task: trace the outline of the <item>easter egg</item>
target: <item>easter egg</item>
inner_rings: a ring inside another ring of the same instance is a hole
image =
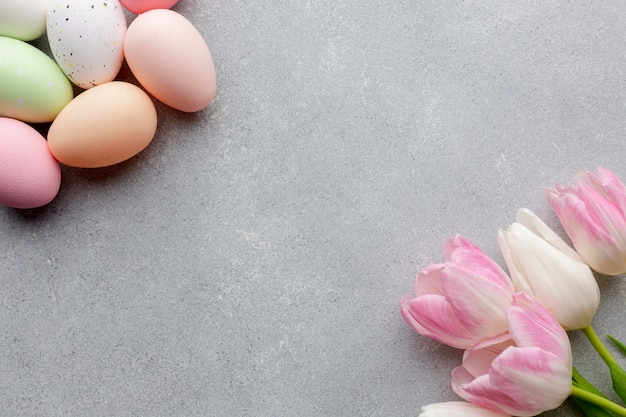
[[[118,0],[102,0],[98,1],[88,0],[50,0],[46,16],[47,36],[52,53],[57,63],[70,80],[79,87],[86,89],[113,80],[117,75],[123,63],[123,42],[127,27],[124,10]]]
[[[61,177],[60,165],[50,152],[45,139],[42,135],[29,125],[15,119],[0,117],[0,204],[15,208],[33,208],[45,205],[52,201],[58,193],[60,187]]]
[[[45,20],[48,3],[48,0],[22,0],[18,1],[12,0],[0,0],[0,36],[6,36],[25,41],[33,40],[44,34],[46,29],[46,24]]]
[[[168,9],[178,2],[178,0],[120,0],[124,7],[133,13],[138,14],[143,13],[149,10],[156,9]]]
[[[70,166],[84,168],[97,168],[116,164],[132,157],[144,149],[152,140],[156,131],[157,121],[156,109],[150,97],[139,87],[123,81],[114,81],[101,84],[85,91],[75,97],[59,114],[50,127],[47,137],[50,151],[61,163]]]
[[[0,37],[0,115],[17,119],[27,122],[39,123],[52,121],[61,110],[73,97],[73,91],[72,86],[64,74],[53,60],[44,53],[28,43],[8,37]]]
[[[216,89],[215,69],[210,51],[201,35],[189,20],[174,11],[163,9],[154,9],[138,15],[128,27],[124,44],[124,51],[128,65],[138,82],[157,99],[170,107],[186,112],[195,112],[207,107],[213,100]]]

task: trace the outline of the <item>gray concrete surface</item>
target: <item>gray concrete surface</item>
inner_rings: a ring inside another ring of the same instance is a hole
[[[421,267],[441,260],[441,244],[451,234],[462,233],[501,263],[495,232],[512,222],[518,207],[529,207],[563,234],[541,191],[557,182],[570,182],[576,170],[604,165],[625,178],[626,100],[626,3],[615,1],[356,1],[181,0],[175,8],[197,26],[213,52],[218,78],[218,94],[210,109],[186,115],[157,104],[160,129],[149,148],[132,160],[110,168],[85,170],[64,167],[61,192],[49,206],[35,210],[0,209],[0,416],[417,416],[423,404],[457,399],[449,386],[449,371],[460,363],[461,353],[416,335],[401,319],[397,301],[412,290],[414,276]],[[594,323],[599,333],[609,331],[626,340],[623,280],[599,277],[604,301]],[[577,365],[596,383],[609,388],[607,374],[580,334],[571,333]],[[546,417],[581,416],[574,406],[566,404]],[[120,79],[131,77],[125,68]]]

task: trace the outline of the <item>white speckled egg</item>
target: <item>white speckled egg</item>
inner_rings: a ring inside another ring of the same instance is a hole
[[[123,8],[118,0],[50,0],[48,7],[46,18],[47,35],[51,50],[58,65],[72,82],[78,86],[86,89],[113,80],[117,75],[124,60],[123,43],[127,27],[126,17]]]

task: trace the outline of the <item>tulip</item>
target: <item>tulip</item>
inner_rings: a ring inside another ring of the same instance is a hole
[[[513,296],[512,304],[506,313],[510,339],[498,338],[491,341],[486,341],[464,352],[462,365],[452,371],[452,388],[462,398],[477,405],[491,410],[516,416],[533,416],[558,407],[570,394],[572,387],[572,355],[569,340],[565,331],[547,309],[524,293],[518,293]]]
[[[565,230],[582,259],[592,268],[600,273],[607,275],[616,275],[626,273],[626,187],[612,171],[599,167],[596,174],[588,171],[579,172],[576,176],[577,184],[569,187],[557,184],[554,189],[547,189],[544,194],[554,209]]]
[[[419,415],[419,417],[488,417],[510,417],[509,415],[483,408],[471,403],[460,401],[452,401],[450,402],[438,403],[432,404],[422,407],[422,411]]]
[[[444,264],[433,264],[421,270],[415,280],[415,298],[405,295],[401,301],[401,313],[406,322],[421,334],[453,347],[465,349],[481,341],[507,332],[505,313],[510,303],[514,288],[508,276],[498,265],[476,246],[458,234],[447,240],[444,246]]]
[[[509,226],[507,231],[500,230],[498,234],[498,242],[516,290],[524,292],[537,300],[552,313],[563,327],[569,330],[582,329],[588,326],[595,315],[600,299],[599,288],[591,270],[574,250],[566,244],[563,240],[532,212],[527,209],[520,209],[517,215],[516,222]]]

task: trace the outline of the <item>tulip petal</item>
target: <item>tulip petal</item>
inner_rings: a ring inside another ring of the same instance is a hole
[[[447,299],[459,320],[466,328],[472,328],[474,333],[480,338],[487,338],[505,332],[507,327],[505,313],[511,302],[512,285],[506,276],[507,286],[502,286],[500,277],[493,279],[486,273],[482,274],[460,264],[448,264],[442,272],[442,281]]]
[[[564,363],[563,359],[538,347],[528,347],[522,348],[512,347],[507,349],[494,361],[489,375],[491,384],[504,394],[504,398],[515,398],[519,404],[520,410],[510,409],[503,405],[502,410],[521,416],[530,416],[538,414],[544,411],[556,408],[562,404],[571,392],[571,378],[572,374],[571,365]],[[523,410],[524,414],[519,412]]]
[[[459,234],[445,241],[444,250],[445,264],[432,264],[421,270],[417,275],[415,282],[415,298],[407,296],[401,300],[400,306],[403,317],[419,333],[451,346],[465,349],[483,340],[506,333],[507,327],[505,313],[511,302],[511,295],[515,289],[511,281],[503,270],[482,251]]]
[[[535,300],[523,293],[518,293],[513,296],[513,304],[507,311],[506,315],[509,325],[509,331],[517,347],[537,347],[553,354],[565,361],[568,357],[571,363],[572,352],[568,336],[556,319],[551,315],[549,311]]]
[[[420,334],[427,337],[431,337],[431,333],[426,329],[415,319],[411,310],[411,301],[414,299],[410,296],[406,295],[401,298],[400,305],[401,314],[405,321],[410,325]]]
[[[464,349],[474,344],[476,339],[472,333],[468,331],[460,321],[451,307],[444,297],[438,295],[428,294],[411,299],[406,295],[401,301],[401,310],[403,318],[417,331],[421,334],[437,341],[453,347]]]
[[[419,417],[448,417],[452,416],[457,417],[510,417],[509,415],[485,409],[474,404],[461,401],[453,401],[449,402],[432,404],[422,407],[422,411],[419,415]]]
[[[415,291],[416,295],[429,294],[431,293],[443,295],[444,293],[443,287],[441,281],[441,272],[444,268],[444,264],[432,264],[419,271],[416,277],[415,284]]]
[[[503,335],[492,339],[488,341],[483,341],[469,349],[465,350],[463,358],[463,368],[474,378],[484,374],[488,374],[492,363],[507,347],[515,345],[510,337],[510,334],[507,333]]]
[[[561,209],[567,220],[569,218],[567,231],[572,231],[575,235],[579,233],[584,233],[586,238],[592,240],[598,244],[617,247],[614,234],[620,227],[624,227],[624,221],[621,211],[610,202],[605,199],[593,188],[585,183],[580,183],[578,187],[567,190],[559,196],[562,204]],[[575,244],[579,239],[571,239]]]
[[[452,387],[456,394],[467,401],[488,409],[499,412],[504,412],[515,415],[523,415],[518,413],[520,405],[517,401],[496,389],[491,384],[489,375],[485,374],[475,378],[463,367],[456,367],[452,373]]]
[[[516,221],[530,230],[536,235],[544,240],[560,251],[574,260],[581,262],[582,260],[576,251],[575,251],[559,236],[536,215],[530,210],[522,207],[518,212],[516,216]]]
[[[514,284],[518,290],[526,292],[542,304],[548,307],[550,311],[566,329],[577,329],[586,327],[594,316],[598,306],[600,295],[598,286],[592,273],[587,265],[573,259],[519,223],[513,223],[504,236],[506,246],[503,254],[509,266]]]
[[[624,256],[626,248],[626,223],[621,208],[615,205],[613,201],[603,199],[597,191],[586,184],[581,183],[578,188],[578,196],[583,202],[587,213],[576,213],[578,221],[574,226],[579,226],[578,231],[584,232],[586,236],[580,236],[576,242],[572,239],[580,248],[581,253],[588,253],[600,258],[600,260],[593,259],[589,261],[599,265],[615,265],[610,274],[618,274],[626,271]],[[583,244],[591,247],[581,248]]]
[[[584,183],[580,183],[577,189],[577,195],[584,203],[588,211],[588,216],[591,217],[601,230],[605,232],[604,234],[608,236],[609,241],[614,241],[615,238],[622,240],[626,223],[621,209],[611,200],[606,199],[601,196],[601,191],[592,187]]]
[[[549,189],[545,190],[546,197],[554,209],[568,235],[575,245],[580,238],[588,238],[598,242],[610,242],[611,238],[604,228],[602,223],[594,211],[590,213],[587,204],[587,200],[595,198],[600,198],[598,194],[589,187],[585,186],[587,190],[586,198],[582,198],[578,188],[572,187],[569,188],[557,185],[554,189]]]
[[[523,276],[520,271],[512,252],[507,239],[507,232],[499,229],[497,239],[501,252],[509,271],[510,276],[516,290],[518,291],[522,291],[529,294],[533,294],[533,291],[528,281]]]
[[[488,338],[506,331],[506,325],[504,314],[511,301],[511,295],[514,290],[513,284],[501,267],[490,258],[479,248],[460,235],[448,239],[444,247],[444,254],[446,261],[445,267],[441,272],[441,281],[446,297],[462,323],[468,328],[472,328],[475,334],[480,338]]]
[[[577,192],[560,192],[556,190],[546,190],[546,196],[555,211],[565,230],[580,254],[591,267],[600,272],[611,275],[619,274],[625,270],[622,252],[616,241],[608,232],[605,226],[595,213],[593,208],[587,205]]]
[[[596,173],[585,171],[579,172],[576,176],[577,184],[569,187],[559,185],[545,191],[546,197],[554,209],[570,239],[581,256],[594,270],[607,275],[616,275],[626,272],[626,187],[613,172],[599,166]]]
[[[508,347],[493,362],[489,373],[474,377],[465,366],[456,368],[452,373],[452,388],[461,398],[486,408],[518,416],[533,416],[557,407],[565,401],[571,389],[571,369],[564,365],[562,360],[554,354],[535,347],[526,348]]]
[[[511,339],[494,338],[489,342],[482,342],[464,352],[463,364],[452,371],[452,388],[461,398],[486,408],[518,416],[533,416],[557,407],[569,396],[571,390],[572,370],[572,356],[568,336],[548,310],[535,300],[523,293],[516,293],[507,314]]]
[[[592,217],[587,216],[587,209],[583,200],[581,200],[576,192],[558,185],[555,189],[546,189],[544,193],[548,201],[552,206],[554,210],[571,240],[575,244],[585,238],[590,238],[595,241],[606,240],[602,230],[601,225],[593,221]]]
[[[444,254],[446,261],[446,265],[455,265],[462,268],[466,271],[471,272],[464,274],[482,277],[489,281],[496,283],[512,292],[513,288],[512,284],[505,271],[479,248],[461,236],[462,235],[458,235],[453,238],[449,239],[444,246]]]
[[[510,285],[510,281],[502,268],[488,256],[478,247],[460,235],[457,235],[452,238],[448,239],[444,245],[444,256],[447,264],[453,263],[459,265],[464,265],[467,269],[476,271],[476,275],[483,274],[504,286]]]
[[[592,187],[606,199],[614,202],[616,206],[623,209],[626,208],[626,187],[621,181],[617,175],[612,171],[603,167],[597,167],[597,174],[587,171],[582,171],[575,175],[575,180],[589,185]],[[622,211],[625,217],[626,213]]]

